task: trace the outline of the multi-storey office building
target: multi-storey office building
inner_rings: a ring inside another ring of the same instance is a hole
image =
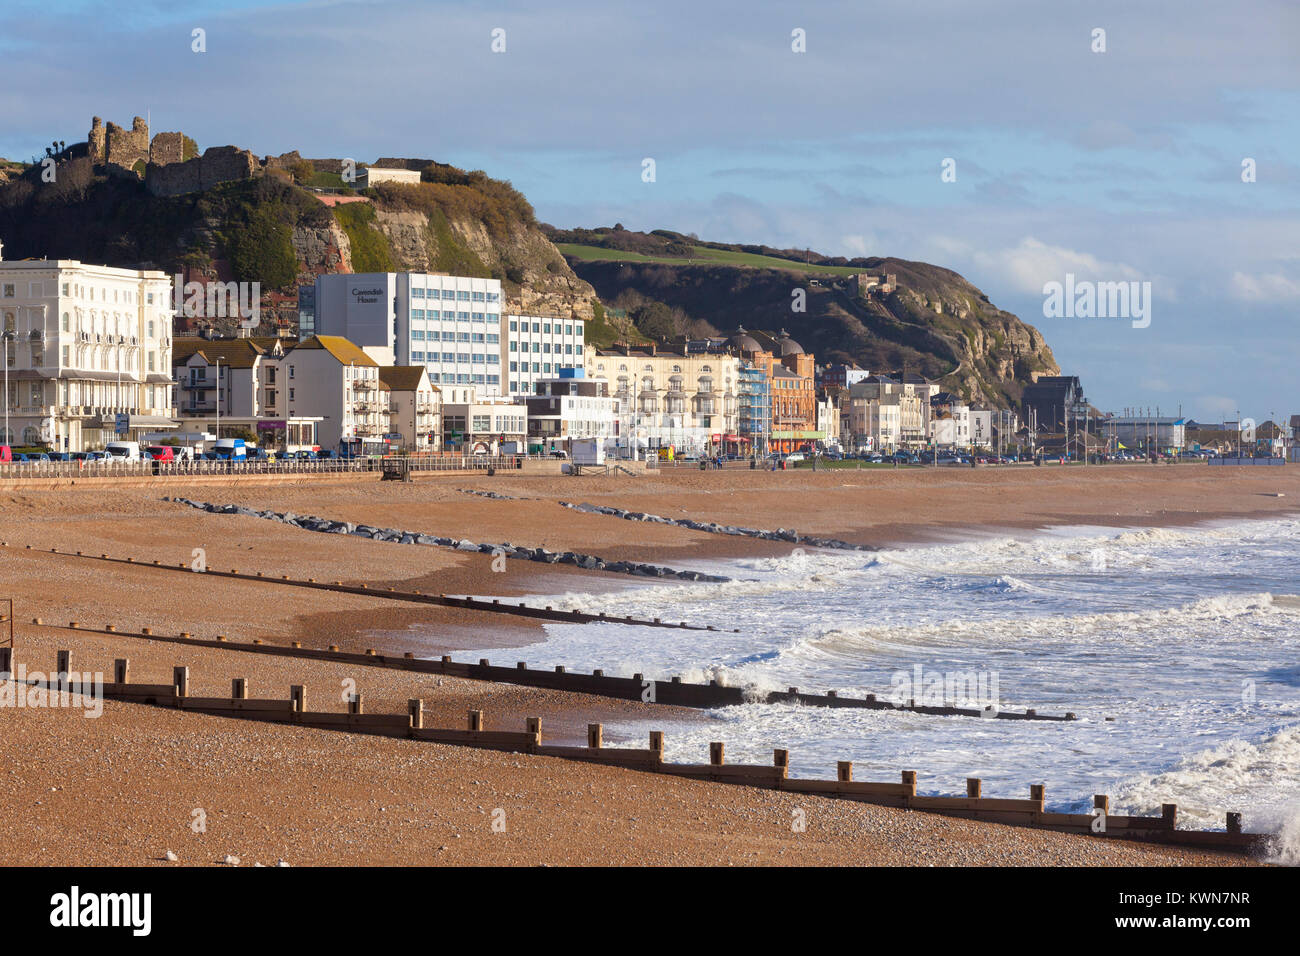
[[[506,373],[507,384],[503,392],[514,395],[532,395],[538,382],[558,377],[563,369],[583,368],[585,364],[583,320],[556,316],[508,315],[505,320],[501,360]]]
[[[115,439],[138,439],[142,432],[172,429],[171,387],[172,281],[165,273],[84,264],[75,260],[38,260],[6,261],[0,258],[0,315],[3,343],[5,421],[0,421],[0,443],[48,446],[60,452],[93,449]]]
[[[433,385],[475,386],[482,395],[506,394],[503,372],[504,342],[500,280],[419,273],[322,274],[315,281],[315,327],[318,334],[343,337],[359,346],[381,365],[423,365]]]

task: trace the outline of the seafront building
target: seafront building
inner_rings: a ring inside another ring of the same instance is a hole
[[[477,396],[525,396],[533,393],[537,381],[558,375],[562,369],[584,367],[585,322],[581,319],[552,315],[505,314],[500,280],[495,279],[403,272],[318,275],[311,296],[300,292],[300,305],[309,305],[312,328],[318,333],[343,337],[357,344],[381,365],[424,366],[433,386],[474,386]]]
[[[585,365],[585,332],[583,320],[570,317],[508,314],[504,318],[501,361],[506,377],[503,393],[518,396],[533,395],[538,383],[560,376],[565,370],[582,369]]]
[[[938,386],[912,374],[898,378],[876,374],[849,387],[847,406],[847,423],[846,439],[851,439],[853,449],[883,452],[906,448],[915,449],[925,447],[930,439],[931,399],[938,391]]]
[[[484,395],[505,393],[502,370],[502,296],[500,280],[419,273],[322,274],[315,279],[314,325],[318,334],[343,338],[356,344],[379,365],[423,365],[427,370],[431,384],[473,385]]]
[[[597,439],[607,450],[612,450],[616,444],[619,401],[609,394],[608,382],[604,379],[587,379],[583,368],[563,370],[559,376],[537,381],[535,394],[526,398],[528,439],[529,450],[544,453],[560,450],[570,452],[575,439]]]
[[[430,382],[425,366],[381,366],[378,371],[381,403],[387,405],[389,429],[384,436],[391,448],[396,447],[412,454],[435,452],[441,449],[441,390]]]
[[[50,447],[58,452],[102,447],[106,442],[119,439],[134,440],[146,433],[176,429],[171,404],[172,281],[165,273],[86,264],[76,260],[4,260],[0,244],[0,320],[2,327],[4,372],[7,379],[4,420],[0,422],[0,444]]]
[[[1186,419],[1178,417],[1142,416],[1109,417],[1101,422],[1102,431],[1108,450],[1137,452],[1144,455],[1156,453],[1175,454],[1187,446]]]
[[[705,352],[693,354],[660,351],[657,345],[633,346],[623,344],[611,349],[587,353],[586,377],[606,380],[617,403],[615,451],[620,457],[639,458],[648,452],[671,449],[676,453],[706,455],[722,453],[727,443],[737,444],[738,396],[740,361],[735,355]]]

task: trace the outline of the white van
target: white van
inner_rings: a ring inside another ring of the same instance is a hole
[[[118,460],[137,461],[141,460],[141,447],[138,442],[130,441],[112,441],[105,444],[105,452],[110,460]]]

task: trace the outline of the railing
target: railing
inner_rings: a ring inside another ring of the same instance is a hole
[[[384,461],[392,461],[396,456],[378,456],[362,458],[299,460],[230,460],[132,461],[120,459],[89,461],[12,463],[0,464],[0,479],[44,479],[106,477],[129,478],[208,476],[344,474],[381,473]],[[412,473],[431,472],[509,470],[522,468],[523,456],[419,455],[405,458]]]

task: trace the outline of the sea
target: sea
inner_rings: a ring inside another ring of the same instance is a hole
[[[546,639],[516,652],[532,666],[708,681],[765,692],[796,686],[806,692],[943,702],[1077,715],[1073,722],[1030,722],[753,702],[706,712],[711,721],[654,719],[605,725],[606,741],[642,742],[650,729],[665,731],[667,760],[705,762],[710,740],[724,741],[728,762],[771,763],[773,748],[787,748],[794,776],[834,778],[836,761],[852,760],[857,780],[897,781],[902,770],[914,770],[920,793],[964,794],[966,777],[981,778],[985,797],[1028,797],[1030,784],[1044,784],[1049,810],[1086,813],[1096,793],[1110,795],[1112,813],[1158,814],[1162,803],[1178,804],[1180,826],[1223,829],[1226,811],[1242,811],[1245,830],[1276,833],[1280,856],[1293,863],[1300,844],[1300,518],[1285,517],[1170,528],[1061,527],[1041,532],[973,534],[944,542],[863,552],[802,548],[775,558],[670,562],[732,579],[724,583],[632,583],[614,590],[533,597],[552,606],[717,626],[718,631],[670,630],[611,624],[546,623]]]

